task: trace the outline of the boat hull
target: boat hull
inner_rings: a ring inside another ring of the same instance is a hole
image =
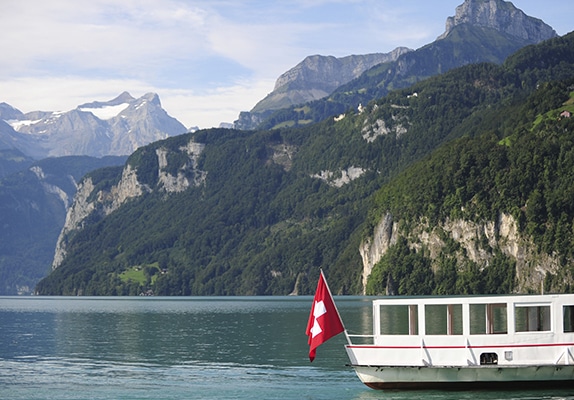
[[[417,389],[465,390],[472,389],[500,390],[533,389],[574,387],[574,365],[506,367],[492,366],[446,367],[405,367],[383,366],[353,366],[360,380],[369,387],[375,389]]]

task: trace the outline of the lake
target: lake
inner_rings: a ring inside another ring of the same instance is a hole
[[[312,297],[295,297],[79,298],[47,297],[0,297],[0,400],[167,399],[351,399],[362,400],[385,399],[428,399],[435,400],[458,399],[574,399],[574,392],[441,392],[437,391],[413,392],[383,392],[370,390],[360,382],[350,367],[344,350],[345,336],[340,335],[318,348],[316,360],[310,364],[305,333]],[[336,303],[349,333],[365,333],[371,330],[371,299],[359,297],[336,297]]]

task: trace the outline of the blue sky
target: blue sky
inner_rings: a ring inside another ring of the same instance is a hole
[[[240,111],[247,111],[272,90],[277,77],[311,54],[342,56],[390,51],[401,45],[415,49],[435,40],[443,32],[446,20],[464,0],[293,0],[289,1],[253,0],[2,0],[0,7],[0,51],[2,55],[0,66],[0,100],[26,112],[38,110],[67,111],[85,102],[110,100],[126,90],[136,98],[148,92],[158,92],[164,109],[187,126],[210,127],[235,120]],[[574,30],[574,2],[570,0],[516,0],[512,3],[529,15],[542,19],[562,35]]]

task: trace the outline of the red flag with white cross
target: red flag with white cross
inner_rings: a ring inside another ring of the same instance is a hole
[[[308,338],[308,343],[310,347],[309,356],[311,363],[315,358],[316,352],[316,348],[331,338],[337,335],[345,330],[341,319],[322,271],[321,271],[306,331]]]

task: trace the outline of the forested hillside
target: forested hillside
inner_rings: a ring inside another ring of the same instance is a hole
[[[95,187],[88,201],[95,204],[111,195],[128,168],[136,171],[137,181],[145,190],[107,216],[95,211],[84,220],[83,228],[66,236],[67,254],[60,266],[36,287],[39,294],[105,295],[151,293],[158,295],[311,294],[320,267],[327,272],[334,293],[361,293],[363,265],[358,249],[384,214],[390,211],[407,226],[419,224],[421,217],[434,224],[449,216],[481,220],[506,211],[518,217],[522,234],[531,235],[543,251],[561,251],[569,245],[569,236],[557,231],[571,229],[569,174],[571,119],[559,118],[560,111],[573,107],[569,96],[574,75],[574,34],[522,50],[502,65],[482,64],[466,66],[390,94],[342,117],[303,127],[258,131],[208,130],[169,139],[140,149],[130,157],[125,170],[91,175]],[[400,271],[392,276],[401,293],[499,291],[512,289],[512,276],[497,286],[488,273],[476,282],[491,282],[474,289],[470,278],[450,285],[438,278],[440,270],[405,240],[399,242],[374,269],[369,291],[380,293],[387,284],[390,269],[406,264],[421,266],[416,271]],[[162,176],[167,173],[197,182],[183,191],[167,192]],[[204,146],[193,168],[184,150],[192,143]],[[563,253],[564,269],[571,265],[570,252]],[[502,270],[512,272],[501,257]]]
[[[573,55],[568,49],[568,37],[540,46],[529,47],[508,59],[504,66],[506,71],[520,71],[520,85],[535,88],[527,98],[517,97],[500,110],[479,113],[454,131],[464,130],[468,134],[443,146],[426,159],[410,168],[377,193],[368,228],[370,232],[385,214],[390,215],[401,225],[401,235],[397,242],[373,269],[367,288],[367,293],[423,294],[508,293],[517,290],[517,260],[502,251],[499,247],[483,243],[475,246],[487,251],[485,266],[461,256],[461,244],[451,240],[443,229],[439,228],[446,252],[435,258],[420,240],[419,226],[440,227],[454,220],[475,222],[498,221],[502,213],[511,215],[517,223],[520,236],[534,245],[536,254],[552,255],[553,271],[545,273],[542,291],[569,291],[573,282],[574,160],[574,95]],[[485,235],[481,241],[488,241]]]
[[[0,252],[0,295],[31,294],[37,282],[49,272],[50,262],[54,255],[54,249],[56,241],[65,221],[66,209],[70,204],[76,189],[75,185],[86,172],[109,165],[119,165],[125,162],[126,157],[114,157],[94,158],[86,156],[73,156],[54,158],[33,162],[14,150],[0,151],[5,158],[11,157],[18,161],[21,170],[0,178]],[[22,170],[21,163],[30,163],[29,168]]]

